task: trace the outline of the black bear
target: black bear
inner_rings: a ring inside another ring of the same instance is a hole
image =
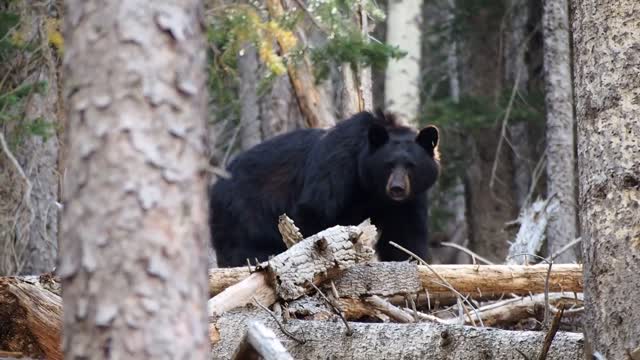
[[[390,245],[388,241],[393,241],[407,248],[423,258],[427,256],[427,201],[426,192],[437,180],[440,169],[437,150],[439,132],[435,126],[428,126],[417,132],[411,128],[400,124],[394,115],[378,111],[374,113],[361,112],[327,130],[317,129],[303,129],[280,135],[262,143],[239,155],[228,167],[231,177],[227,179],[219,179],[210,190],[210,229],[219,267],[245,265],[247,259],[264,261],[286,249],[277,228],[278,217],[284,213],[293,219],[305,237],[335,225],[357,225],[368,217],[381,233],[375,250],[381,261],[398,261],[407,259],[408,255]]]

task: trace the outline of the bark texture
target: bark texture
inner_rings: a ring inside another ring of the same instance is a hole
[[[638,54],[640,34],[640,2],[633,0],[608,1],[586,0],[573,0],[574,59],[576,110],[578,129],[578,159],[580,186],[580,218],[585,268],[586,331],[593,351],[599,351],[608,359],[630,359],[630,354],[640,347],[640,313],[637,306],[640,295],[640,219],[639,215],[640,203],[640,105],[640,76],[638,72]]]
[[[396,46],[408,53],[404,58],[390,61],[387,67],[385,75],[385,104],[388,110],[395,112],[404,117],[411,122],[415,122],[420,106],[420,62],[421,50],[422,0],[401,0],[397,1],[388,1],[387,6],[387,25],[386,40],[389,45]]]
[[[71,1],[65,2],[66,50],[63,64],[66,75],[65,95],[68,99],[69,133],[69,155],[62,229],[62,258],[58,271],[62,280],[64,308],[64,351],[66,359],[149,358],[205,359],[209,356],[206,316],[206,242],[208,238],[206,208],[204,140],[207,96],[205,71],[206,59],[201,4],[198,0],[149,2],[140,0],[114,0],[109,2]]]
[[[573,96],[573,90],[571,72],[571,57],[569,27],[568,0],[551,1],[547,0],[544,4],[543,22],[544,42],[544,67],[546,106],[547,178],[548,194],[555,197],[558,201],[558,209],[549,220],[547,231],[548,254],[552,254],[577,237],[576,177],[575,166]],[[574,250],[568,250],[557,258],[558,262],[571,262],[576,260],[576,254]]]
[[[306,340],[305,344],[299,344],[284,335],[279,329],[274,320],[261,310],[251,311],[246,310],[240,313],[230,313],[215,321],[214,330],[217,334],[213,343],[212,358],[217,359],[230,358],[242,338],[249,321],[257,319],[274,331],[284,346],[294,359],[350,359],[357,360],[380,359],[466,359],[473,360],[496,359],[521,359],[518,349],[530,359],[535,359],[541,348],[544,336],[544,332],[513,331],[433,324],[428,323],[408,324],[349,323],[354,335],[346,336],[344,323],[339,322],[288,320],[284,326],[291,333]],[[582,360],[582,334],[558,332],[552,344],[547,360]]]

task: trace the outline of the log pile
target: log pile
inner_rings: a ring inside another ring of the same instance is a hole
[[[377,233],[372,225],[336,226],[302,240],[293,223],[286,225],[281,218],[281,230],[289,249],[266,262],[247,267],[209,270],[210,299],[208,303],[212,357],[218,359],[374,359],[383,358],[548,359],[583,359],[582,334],[560,331],[561,320],[580,314],[582,305],[582,265],[425,265],[406,262],[392,263],[375,262],[372,247]],[[61,359],[60,343],[62,308],[56,278],[47,275],[38,277],[0,277],[0,328],[12,330],[0,333],[0,354],[9,358],[25,356],[36,358]],[[538,331],[520,331],[524,328]]]

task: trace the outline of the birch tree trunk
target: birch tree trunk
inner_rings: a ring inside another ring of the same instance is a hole
[[[585,299],[586,305],[585,328],[592,351],[598,351],[608,359],[636,359],[640,350],[640,313],[637,306],[640,295],[640,216],[640,124],[637,120],[640,116],[640,78],[638,74],[638,50],[640,35],[638,20],[640,2],[633,0],[606,1],[574,0],[572,21],[574,40],[574,58],[576,111],[578,128],[578,164],[580,184],[580,222],[582,226],[583,249],[585,269]]]
[[[62,280],[64,312],[64,351],[66,359],[154,358],[209,359],[206,314],[206,243],[208,236],[206,224],[205,159],[205,120],[207,100],[202,9],[199,1],[170,1],[116,0],[101,2],[75,0],[65,2],[66,45],[64,63],[66,75],[65,95],[68,100],[69,132],[68,176],[65,185],[65,205],[62,224],[61,261],[58,271]]]
[[[388,110],[395,112],[411,122],[415,123],[420,105],[420,72],[422,9],[422,0],[393,0],[387,2],[387,23],[386,40],[389,45],[397,46],[408,54],[403,58],[389,61],[385,75],[385,104]]]
[[[555,196],[559,203],[557,212],[550,218],[547,229],[548,254],[552,254],[577,237],[576,185],[574,135],[573,94],[570,59],[571,55],[570,50],[568,0],[546,0],[544,4],[543,24],[544,38],[544,61],[546,89],[545,88],[547,119],[546,137],[547,141],[547,176],[548,192],[549,196]],[[571,262],[576,260],[576,252],[570,249],[562,254],[557,258],[557,262]]]

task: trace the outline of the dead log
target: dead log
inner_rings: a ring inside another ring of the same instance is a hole
[[[61,347],[62,303],[61,297],[49,290],[53,281],[50,275],[14,277],[0,277],[0,348],[5,354],[12,353],[19,354],[26,357],[51,359],[55,360],[63,358]]]
[[[217,359],[230,358],[240,342],[250,320],[258,320],[274,331],[278,338],[293,358],[308,359],[387,359],[410,358],[422,359],[431,358],[456,359],[521,359],[520,351],[529,358],[534,358],[542,346],[545,334],[541,332],[523,331],[511,331],[427,323],[407,324],[381,323],[349,323],[354,333],[350,336],[344,335],[344,325],[338,322],[290,320],[284,325],[289,332],[306,341],[302,344],[290,339],[280,331],[275,321],[260,309],[246,310],[240,311],[230,311],[215,320],[215,326],[219,332],[219,336],[212,344],[212,356]],[[578,360],[583,358],[582,335],[577,333],[558,332],[553,341],[547,359],[562,360]]]
[[[248,324],[246,333],[238,348],[232,358],[234,360],[256,360],[260,359],[269,360],[294,360],[277,338],[273,331],[257,321],[253,321]]]
[[[433,297],[451,297],[451,291],[440,284],[441,282],[426,266],[396,262],[359,264],[346,269],[343,274],[334,280],[338,291],[341,297],[357,297],[369,295],[389,296],[427,291]],[[510,293],[525,295],[543,292],[549,265],[516,266],[506,265],[432,265],[431,267],[462,294],[477,297],[485,297]],[[549,292],[583,292],[582,264],[554,264],[550,273]],[[247,278],[248,268],[230,268],[228,269],[210,269],[210,289],[217,292],[237,279]]]
[[[264,271],[256,272],[240,282],[226,289],[208,301],[209,315],[220,314],[231,309],[253,302],[254,298],[263,305],[270,306],[275,301],[276,296],[285,300],[292,300],[300,297],[309,291],[311,283],[319,284],[326,280],[338,276],[343,270],[361,262],[369,261],[373,254],[373,250],[362,244],[365,239],[363,235],[369,233],[356,226],[335,226],[310,237],[294,245],[286,251],[270,259],[268,263],[262,264]]]

